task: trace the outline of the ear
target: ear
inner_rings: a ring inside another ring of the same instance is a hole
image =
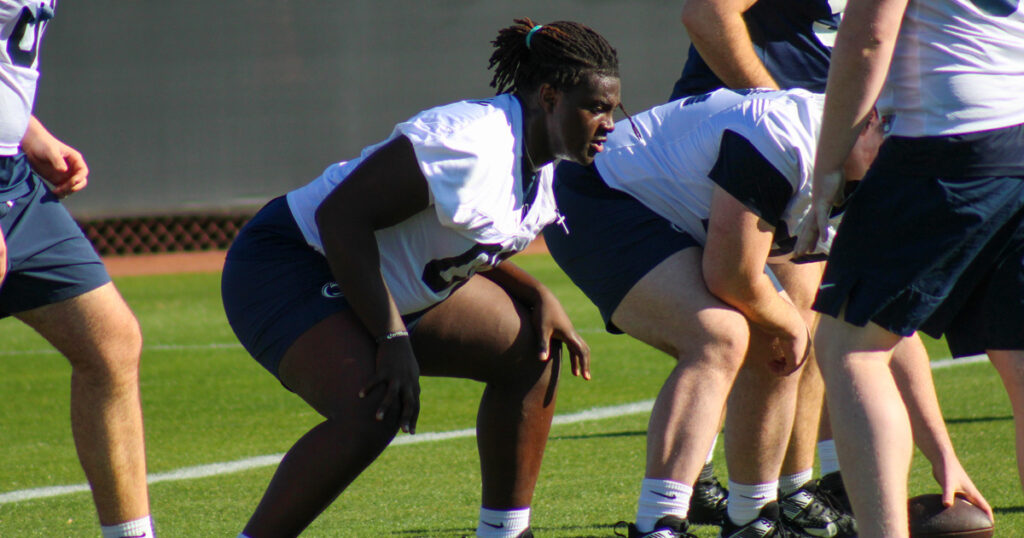
[[[538,99],[542,108],[547,114],[552,114],[562,96],[562,92],[550,84],[548,83],[542,83],[538,89]]]

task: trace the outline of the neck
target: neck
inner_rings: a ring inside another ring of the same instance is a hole
[[[538,106],[530,104],[530,100],[520,95],[516,94],[522,108],[523,124],[523,141],[524,155],[530,168],[534,172],[555,159],[550,153],[546,128],[544,124],[544,115],[542,109]]]

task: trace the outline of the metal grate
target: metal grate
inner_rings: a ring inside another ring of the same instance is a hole
[[[239,215],[206,215],[115,218],[78,222],[80,226],[100,256],[217,250],[226,250],[243,225],[251,218],[251,214]]]

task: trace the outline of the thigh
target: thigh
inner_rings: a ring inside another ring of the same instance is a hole
[[[689,350],[695,350],[724,341],[738,349],[745,349],[749,332],[746,318],[739,312],[712,295],[705,287],[701,267],[702,249],[688,248],[671,255],[646,274],[628,292],[612,315],[613,322],[627,333],[665,352],[677,357]]]
[[[124,357],[136,361],[142,344],[137,320],[113,284],[108,283],[95,289],[72,298],[15,314],[17,318],[33,328],[52,344],[74,364],[114,356]]]
[[[283,385],[300,396],[325,418],[339,418],[358,409],[364,410],[361,416],[370,417],[379,404],[378,398],[360,399],[358,394],[369,382],[375,371],[376,346],[369,334],[351,309],[345,309],[329,315],[313,325],[295,339],[281,357],[277,375]]]
[[[32,189],[28,194],[11,201],[0,218],[0,226],[6,239],[9,268],[4,285],[0,290],[0,315],[10,315],[62,302],[98,288],[110,282],[110,277],[91,244],[58,199],[44,187],[38,179],[32,178],[29,182]]]
[[[423,375],[468,378],[485,382],[506,374],[512,369],[522,367],[524,361],[530,361],[528,365],[542,365],[536,356],[539,345],[527,307],[513,298],[502,288],[484,276],[474,275],[448,298],[428,311],[418,320],[412,333],[414,349]]]
[[[598,308],[609,332],[622,333],[612,320],[612,314],[632,287],[653,268],[674,253],[698,245],[697,241],[626,193],[612,189],[605,184],[594,167],[584,167],[571,163],[563,163],[558,167],[555,189],[556,202],[564,218],[563,226],[550,225],[544,233],[548,249],[558,265]]]

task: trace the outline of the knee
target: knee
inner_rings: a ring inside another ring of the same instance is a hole
[[[114,383],[137,383],[139,372],[143,338],[136,317],[130,315],[103,333],[94,344],[69,354],[68,358],[76,372]]]
[[[699,337],[689,339],[683,342],[677,342],[677,357],[681,360],[699,360],[705,367],[730,377],[735,377],[743,365],[748,350],[750,339],[749,328],[744,318],[737,322],[732,322],[704,324]]]

